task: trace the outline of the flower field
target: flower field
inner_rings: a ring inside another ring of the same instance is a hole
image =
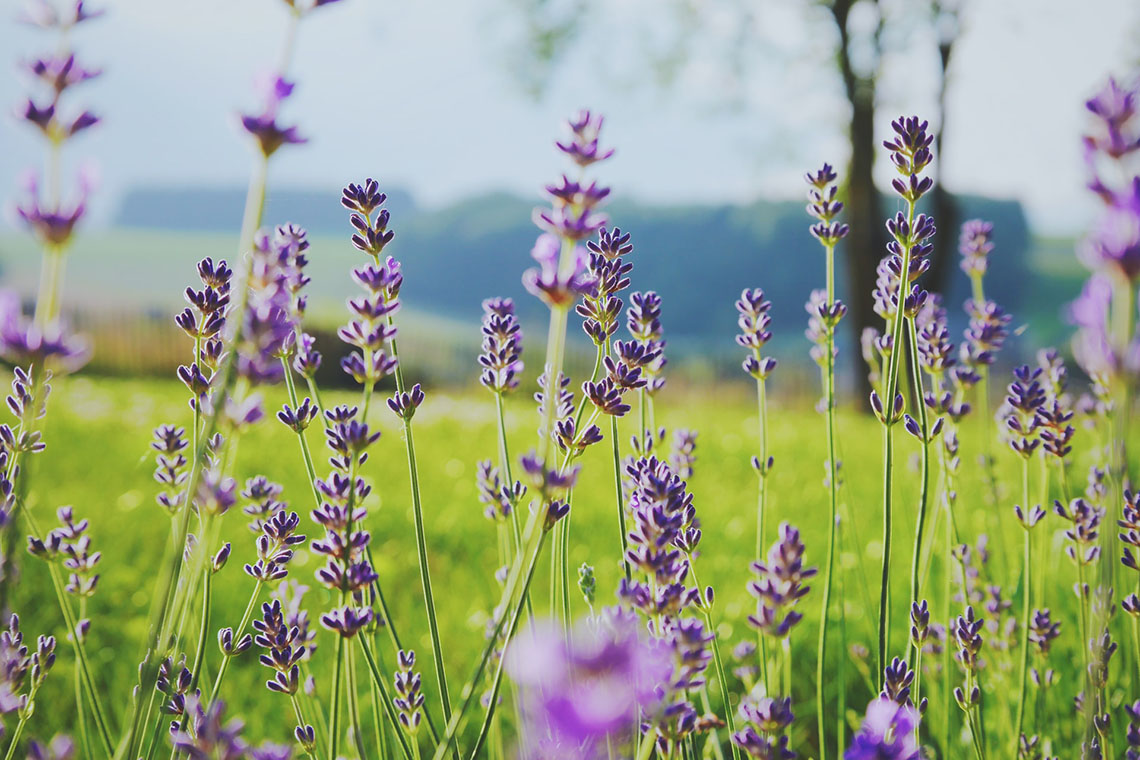
[[[149,334],[155,360],[112,314],[94,344],[68,305],[69,262],[96,187],[90,172],[69,173],[78,137],[105,125],[78,95],[104,72],[84,65],[72,48],[103,9],[35,0],[21,18],[52,49],[22,65],[30,89],[16,117],[40,139],[45,170],[26,181],[13,213],[40,253],[37,289],[0,292],[0,353],[10,386],[0,437],[0,743],[6,760],[150,760],[519,758],[580,760],[1046,758],[1140,758],[1140,500],[1134,415],[1140,367],[1140,79],[1108,78],[1085,103],[1079,147],[1094,217],[1069,263],[1025,281],[1044,285],[1039,303],[1017,316],[996,299],[1000,231],[987,219],[960,219],[935,178],[942,144],[933,122],[916,114],[895,117],[874,146],[851,137],[850,178],[822,157],[802,173],[805,202],[791,264],[811,273],[800,336],[777,336],[763,266],[730,297],[703,307],[735,318],[733,378],[715,370],[719,347],[672,344],[668,298],[638,282],[648,253],[612,210],[610,126],[598,111],[574,111],[549,147],[562,168],[546,178],[511,279],[535,312],[496,292],[485,293],[478,333],[454,325],[456,312],[414,315],[404,304],[426,277],[400,260],[398,203],[367,173],[326,198],[344,219],[336,259],[321,261],[302,219],[268,219],[267,205],[280,157],[310,140],[294,118],[296,42],[337,0],[286,1],[281,55],[236,123],[254,156],[231,253],[196,251],[194,266],[115,272],[183,297]],[[129,361],[91,362],[114,339],[161,380],[120,374]],[[686,252],[694,283],[717,261],[712,247]],[[1048,303],[1079,264],[1086,279],[1064,306]],[[1048,306],[1066,319],[1060,346],[1035,342],[1058,331]],[[880,200],[872,165],[888,170]],[[969,283],[964,304],[944,295]],[[456,276],[437,266],[427,280]]]

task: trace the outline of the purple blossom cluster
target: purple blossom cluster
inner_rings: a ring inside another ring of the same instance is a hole
[[[539,266],[524,272],[523,283],[528,291],[552,308],[568,308],[578,297],[589,293],[595,285],[593,277],[588,270],[588,255],[580,243],[601,230],[607,219],[599,210],[610,191],[594,182],[587,185],[584,179],[574,181],[563,175],[561,182],[545,187],[552,207],[536,209],[533,215],[534,222],[542,231],[530,254]],[[569,138],[555,144],[583,175],[590,166],[613,156],[614,150],[600,148],[600,134],[604,120],[602,116],[582,110],[568,121]]]
[[[765,635],[779,640],[787,637],[792,629],[804,617],[795,607],[810,592],[810,587],[804,583],[817,574],[817,568],[805,566],[804,557],[806,550],[798,529],[787,523],[781,523],[778,532],[779,538],[771,547],[765,560],[752,563],[752,570],[757,577],[748,583],[748,592],[757,599],[756,612],[748,617],[748,624]]]
[[[325,565],[316,572],[318,583],[341,595],[340,603],[321,617],[321,625],[346,637],[352,637],[374,619],[367,590],[377,576],[365,554],[371,535],[360,527],[368,511],[361,505],[372,489],[363,478],[357,475],[358,467],[368,460],[367,449],[379,439],[380,435],[359,419],[357,407],[338,406],[325,412],[329,425],[325,431],[327,445],[332,454],[329,460],[332,470],[328,478],[315,482],[322,501],[320,506],[312,512],[312,519],[325,530],[324,536],[313,540],[310,545],[311,551],[326,558]]]
[[[382,251],[393,238],[394,232],[388,228],[389,212],[382,207],[387,198],[375,180],[369,179],[360,185],[350,184],[343,191],[341,204],[351,211],[350,221],[355,231],[352,237],[353,246],[372,258],[372,262],[353,270],[353,279],[364,292],[363,296],[347,301],[353,318],[337,332],[340,339],[356,349],[341,361],[342,369],[357,382],[371,388],[381,379],[394,373],[398,362],[393,346],[396,330],[392,323],[392,316],[400,307],[399,294],[403,283],[400,262],[388,255],[381,264]]]
[[[1103,88],[1085,104],[1091,118],[1083,143],[1090,188],[1102,202],[1102,211],[1098,221],[1078,249],[1078,257],[1092,272],[1080,296],[1069,306],[1069,317],[1077,329],[1073,344],[1073,356],[1084,371],[1092,377],[1107,379],[1124,374],[1134,376],[1140,369],[1140,346],[1135,331],[1123,329],[1115,323],[1122,319],[1135,324],[1135,314],[1121,314],[1123,308],[1134,312],[1137,280],[1140,275],[1140,144],[1140,81],[1124,82],[1110,78]]]
[[[689,557],[696,549],[701,536],[692,497],[685,482],[664,462],[651,457],[639,459],[627,469],[627,475],[634,484],[629,503],[629,511],[632,519],[628,537],[627,563],[647,576],[648,582],[632,579],[622,579],[618,595],[651,620],[651,627],[656,635],[662,636],[661,621],[677,618],[687,608],[701,603],[701,590],[684,585],[689,572]]]
[[[102,11],[89,11],[79,2],[62,13],[46,3],[34,4],[26,20],[41,28],[56,32],[61,40],[55,51],[23,62],[21,68],[39,91],[26,99],[19,113],[21,119],[41,134],[53,156],[52,165],[58,164],[58,154],[66,142],[98,124],[101,120],[91,110],[71,106],[68,102],[76,87],[97,77],[101,71],[82,65],[71,46],[70,39],[73,28],[101,15]],[[30,173],[25,188],[26,198],[15,207],[18,217],[45,247],[62,250],[70,243],[76,226],[85,214],[88,195],[94,182],[89,169],[80,174],[77,198],[70,203],[63,203],[59,187],[48,187],[46,199],[41,196],[39,181],[35,173]],[[55,182],[55,177],[49,177],[48,182]]]
[[[595,625],[580,626],[571,637],[552,627],[534,629],[517,636],[506,650],[506,663],[513,679],[521,690],[525,734],[540,745],[525,748],[525,756],[593,760],[607,756],[607,742],[619,748],[633,743],[638,718],[656,715],[662,703],[658,688],[671,672],[670,655],[663,647],[646,638],[633,615],[611,607],[601,614]]]
[[[484,300],[482,306],[484,313],[482,325],[482,351],[478,360],[481,367],[480,381],[483,386],[494,393],[500,394],[517,389],[524,366],[521,358],[522,350],[522,331],[515,313],[515,304],[510,298],[492,298]]]
[[[0,715],[15,712],[26,719],[34,708],[35,697],[55,662],[55,637],[42,635],[38,637],[35,648],[31,650],[25,645],[18,615],[12,614],[9,618],[7,627],[0,632]]]

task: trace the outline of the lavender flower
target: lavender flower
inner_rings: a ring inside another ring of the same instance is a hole
[[[547,233],[539,236],[531,252],[531,256],[540,266],[524,271],[523,286],[532,294],[552,308],[567,308],[593,287],[593,281],[586,268],[587,257],[584,250],[572,240],[562,242],[553,234]]]
[[[571,133],[568,140],[556,142],[557,147],[579,167],[586,168],[595,163],[610,158],[614,153],[614,149],[602,149],[599,145],[599,138],[604,119],[601,115],[592,113],[587,110],[581,110],[568,120],[567,125]]]
[[[18,711],[22,719],[29,718],[34,710],[36,695],[54,664],[56,641],[54,637],[42,635],[38,637],[35,648],[30,654],[28,646],[24,644],[18,615],[12,614],[9,619],[7,628],[0,632],[0,714]]]
[[[978,219],[967,220],[962,224],[959,240],[959,251],[962,257],[960,264],[962,271],[972,278],[980,278],[984,276],[988,268],[989,255],[994,247],[991,238],[993,231],[992,223]]]
[[[51,741],[45,744],[35,740],[30,741],[28,747],[28,760],[71,760],[75,757],[76,745],[69,735],[60,734],[53,737]]]
[[[603,227],[599,230],[597,241],[592,240],[587,243],[588,256],[587,273],[591,283],[581,302],[576,307],[576,312],[583,317],[583,330],[599,348],[605,346],[618,328],[623,301],[617,296],[631,284],[628,276],[634,265],[625,262],[624,257],[632,253],[633,247],[628,233],[623,233],[620,228],[608,229]]]
[[[50,562],[59,561],[68,573],[68,579],[65,590],[69,593],[82,597],[89,597],[94,594],[100,575],[94,571],[101,559],[101,552],[91,550],[91,539],[87,532],[89,524],[85,518],[76,522],[72,507],[60,507],[56,512],[61,525],[51,531],[42,539],[35,536],[28,536],[28,551],[32,555]]]
[[[1049,653],[1052,641],[1060,636],[1061,623],[1052,620],[1050,610],[1046,608],[1034,610],[1029,627],[1029,641],[1037,655],[1043,656]]]
[[[196,695],[186,698],[186,713],[190,716],[191,724],[187,730],[178,730],[171,733],[170,740],[176,754],[195,760],[242,760],[250,748],[242,736],[243,722],[238,719],[223,723],[225,707],[224,701],[216,700],[205,707]]]
[[[261,532],[256,541],[258,559],[253,565],[245,564],[245,572],[252,577],[263,582],[274,582],[287,576],[287,566],[293,556],[292,547],[304,543],[306,537],[296,532],[301,520],[295,512],[286,513],[284,509],[280,509],[267,519],[261,522]]]
[[[301,144],[308,140],[301,136],[296,126],[284,126],[279,123],[278,118],[280,107],[292,95],[295,84],[279,76],[271,76],[259,84],[264,105],[259,113],[241,115],[241,126],[254,138],[263,157],[267,159],[281,147],[287,144]]]
[[[1014,371],[1014,381],[1008,385],[1007,395],[999,416],[1003,417],[1011,448],[1027,460],[1040,444],[1039,430],[1041,423],[1040,415],[1045,403],[1045,393],[1039,381],[1041,369],[1032,369],[1027,365],[1022,365]]]
[[[697,458],[696,451],[698,431],[681,428],[674,431],[673,439],[672,452],[669,457],[669,465],[680,478],[687,481],[693,477],[693,468]]]
[[[356,419],[358,408],[341,406],[325,412],[330,425],[326,430],[327,445],[332,453],[329,461],[333,471],[327,479],[315,482],[323,503],[312,512],[312,519],[325,529],[325,535],[311,542],[311,551],[327,557],[326,564],[315,573],[318,581],[327,588],[341,592],[344,602],[352,602],[321,616],[322,625],[347,637],[353,636],[373,619],[372,609],[364,605],[364,590],[378,577],[363,553],[371,538],[369,532],[358,529],[367,512],[360,505],[372,489],[356,474],[357,469],[367,458],[367,448],[380,438],[380,432],[373,433],[367,424]]]
[[[741,331],[736,337],[736,343],[751,352],[742,364],[744,371],[758,380],[766,380],[777,365],[775,358],[762,356],[762,349],[772,336],[769,326],[771,322],[770,311],[771,303],[765,299],[764,293],[760,288],[744,290],[735,305],[738,312],[738,325]]]
[[[1121,561],[1124,566],[1140,573],[1140,557],[1133,551],[1140,549],[1140,493],[1126,489],[1123,493],[1123,506],[1122,519],[1118,520],[1117,524],[1123,531],[1117,535],[1124,545],[1123,554]]]
[[[420,689],[421,679],[419,673],[414,671],[415,661],[415,652],[402,650],[397,654],[398,669],[394,677],[394,685],[396,692],[393,702],[398,712],[398,719],[411,736],[413,741],[422,720],[425,698]]]
[[[185,437],[185,429],[171,425],[162,425],[154,430],[154,440],[151,445],[156,452],[156,469],[153,478],[163,486],[156,498],[157,503],[172,515],[179,509],[184,501],[184,484],[189,475],[187,468],[188,462],[183,452],[188,445]]]
[[[763,633],[777,639],[785,638],[790,631],[802,618],[802,614],[795,610],[795,606],[811,589],[803,582],[816,575],[817,569],[813,567],[805,567],[803,558],[806,550],[800,538],[799,530],[787,523],[782,523],[779,528],[779,539],[772,545],[766,562],[754,562],[751,569],[759,576],[748,584],[749,593],[757,599],[756,613],[748,617],[749,624]]]
[[[607,739],[621,747],[631,735],[639,715],[655,716],[661,701],[656,688],[670,674],[669,654],[663,647],[642,637],[635,618],[615,610],[606,610],[595,626],[579,627],[568,640],[559,629],[539,626],[512,639],[505,654],[508,671],[521,689],[523,713],[530,737],[549,733],[552,745],[550,756],[592,760],[606,755]]]
[[[45,373],[72,373],[79,370],[90,359],[91,349],[89,342],[83,337],[72,333],[63,321],[56,319],[43,326],[23,315],[19,300],[13,292],[0,290],[0,358],[14,365],[29,367],[46,368]]]
[[[1071,542],[1066,548],[1066,553],[1077,565],[1087,565],[1096,561],[1100,555],[1100,548],[1098,544],[1100,523],[1105,513],[1105,509],[1095,507],[1085,499],[1079,497],[1072,500],[1067,508],[1059,499],[1054,502],[1054,513],[1073,524],[1065,533],[1065,537]]]
[[[873,700],[868,706],[865,718],[851,745],[844,754],[844,760],[920,760],[922,752],[916,739],[919,716],[913,707],[904,706],[882,697]]]
[[[1125,758],[1127,760],[1140,760],[1140,701],[1136,701],[1125,705],[1125,710],[1128,717],[1129,721],[1125,736],[1127,747]]]
[[[970,318],[965,334],[965,340],[960,349],[960,359],[963,364],[972,368],[992,365],[997,353],[1003,346],[1008,336],[1008,326],[1012,317],[993,301],[985,301],[978,303],[972,299],[967,301],[964,307]]]
[[[480,376],[481,384],[494,393],[501,394],[516,389],[524,366],[521,359],[522,347],[522,332],[515,314],[514,302],[508,298],[493,298],[484,300],[482,305],[484,313],[482,327],[483,340],[479,363],[483,369]]]
[[[788,749],[788,738],[784,733],[794,720],[790,697],[756,697],[750,696],[741,700],[739,708],[739,716],[745,726],[731,737],[732,742],[750,756],[762,760],[793,760],[798,755]]]
[[[89,110],[67,107],[65,96],[77,86],[98,76],[100,72],[82,65],[70,47],[69,34],[74,24],[93,16],[87,15],[80,19],[82,12],[79,7],[66,23],[54,8],[44,6],[51,10],[32,12],[38,26],[59,30],[59,52],[32,59],[22,66],[32,79],[48,95],[45,101],[35,96],[27,98],[20,114],[25,121],[41,133],[57,161],[59,152],[67,141],[99,123],[100,119]],[[54,184],[45,193],[50,200],[42,201],[34,174],[27,184],[27,199],[16,207],[16,214],[45,248],[51,249],[57,255],[70,243],[75,227],[85,214],[87,197],[92,183],[89,177],[80,174],[78,199],[67,205],[63,202],[61,188],[55,186],[56,178],[49,175],[48,181]],[[50,321],[56,317],[55,303],[39,305],[53,309],[51,313],[44,312]]]
[[[365,296],[347,301],[354,318],[337,332],[341,340],[358,349],[341,361],[342,369],[360,384],[370,387],[382,378],[395,372],[397,361],[392,343],[397,331],[391,323],[391,317],[400,308],[399,295],[403,282],[400,263],[389,255],[381,265],[380,257],[384,248],[391,240],[394,233],[388,229],[389,213],[381,207],[387,196],[378,192],[375,180],[368,179],[363,188],[351,184],[343,190],[342,205],[353,210],[349,220],[356,231],[351,240],[355,247],[372,257],[372,263],[353,271],[353,278],[365,292]]]
[[[254,620],[253,626],[257,633],[253,642],[266,651],[259,657],[260,663],[274,671],[274,677],[266,682],[266,687],[271,691],[292,695],[296,694],[300,686],[300,669],[298,663],[307,651],[303,645],[299,645],[300,629],[287,623],[279,600],[269,601],[261,605],[262,618]]]
[[[627,474],[634,485],[628,502],[631,518],[626,559],[629,565],[644,572],[652,582],[647,584],[635,579],[622,579],[618,595],[655,621],[676,617],[685,607],[700,603],[700,591],[683,585],[689,569],[686,556],[694,550],[699,537],[699,528],[695,523],[695,511],[686,484],[666,463],[652,457],[642,458],[627,468]],[[659,636],[664,634],[655,622],[653,631]]]
[[[983,620],[976,617],[972,606],[967,606],[964,615],[958,616],[953,624],[952,633],[957,646],[956,658],[966,674],[968,694],[960,688],[955,689],[955,696],[961,708],[966,711],[980,702],[980,688],[972,682],[982,664],[980,657],[983,639],[980,633],[983,625]]]

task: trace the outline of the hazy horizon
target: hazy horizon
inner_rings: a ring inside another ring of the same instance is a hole
[[[345,0],[311,15],[302,25],[291,73],[299,87],[285,114],[313,141],[275,157],[271,180],[280,187],[330,188],[370,175],[408,191],[427,208],[491,190],[533,197],[561,166],[550,144],[566,114],[586,104],[607,114],[606,141],[619,151],[602,176],[620,198],[646,203],[718,203],[801,197],[801,173],[826,160],[845,163],[844,108],[836,72],[819,62],[832,43],[818,36],[814,10],[763,2],[753,15],[743,71],[733,71],[718,51],[740,32],[732,0],[700,4],[699,27],[683,40],[689,60],[670,89],[652,86],[644,49],[674,33],[672,17],[642,18],[646,0],[618,0],[594,11],[537,100],[527,98],[511,69],[520,29],[510,15],[516,0],[397,5]],[[252,81],[278,58],[287,13],[279,2],[237,3],[203,0],[183,15],[147,0],[104,1],[108,16],[80,29],[74,41],[84,64],[105,68],[104,76],[76,91],[75,103],[90,107],[106,121],[67,147],[68,177],[82,158],[98,160],[103,185],[93,204],[93,224],[106,223],[125,189],[143,184],[213,187],[245,184],[252,153],[236,126],[236,112],[257,106]],[[1140,9],[1124,0],[1093,0],[1077,8],[1063,0],[968,3],[952,66],[945,182],[950,191],[1021,200],[1036,232],[1075,234],[1092,214],[1079,154],[1084,101],[1109,73],[1124,74],[1139,60]],[[881,129],[897,112],[929,112],[937,64],[933,41],[925,30],[892,41],[881,81]],[[0,174],[5,202],[17,197],[20,173],[41,160],[42,145],[30,129],[11,118],[0,120]],[[53,46],[52,36],[15,22],[15,3],[0,13],[0,48],[10,51],[10,65]],[[15,107],[28,87],[25,75],[15,73],[3,79],[0,102]]]

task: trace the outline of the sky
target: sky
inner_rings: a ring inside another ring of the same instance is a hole
[[[548,0],[549,13],[583,4],[580,33],[551,71],[541,97],[530,97],[522,83],[535,72],[522,51],[522,0],[345,0],[310,14],[301,25],[289,73],[298,87],[285,112],[312,141],[274,157],[271,183],[332,189],[369,175],[409,190],[425,205],[438,205],[492,189],[533,196],[564,167],[551,145],[565,116],[584,105],[607,114],[606,140],[619,151],[602,175],[618,197],[653,203],[746,202],[758,197],[795,198],[803,195],[802,174],[826,160],[843,166],[845,107],[837,74],[828,62],[833,40],[825,16],[807,0]],[[75,92],[74,104],[95,109],[106,121],[67,147],[65,176],[96,165],[101,187],[92,205],[94,224],[107,223],[122,192],[135,185],[245,185],[252,162],[250,146],[237,127],[237,112],[257,106],[253,83],[280,59],[288,16],[281,0],[89,0],[109,13],[75,32],[74,44],[84,64],[104,68],[103,76]],[[1125,74],[1140,61],[1140,3],[1127,0],[966,0],[963,28],[952,65],[944,182],[951,191],[1020,199],[1039,233],[1076,234],[1096,208],[1084,190],[1079,151],[1084,101],[1110,73]],[[889,40],[880,93],[882,130],[894,114],[930,111],[937,64],[933,34],[922,27],[906,27]],[[10,74],[0,79],[0,104],[14,111],[30,85],[16,64],[56,44],[48,33],[16,22],[17,0],[0,0],[0,49],[11,62]],[[42,146],[28,126],[0,117],[0,198],[11,201],[28,169],[42,164]],[[660,84],[647,60],[678,52],[684,55],[671,84]],[[893,12],[913,12],[913,0],[881,0]]]

